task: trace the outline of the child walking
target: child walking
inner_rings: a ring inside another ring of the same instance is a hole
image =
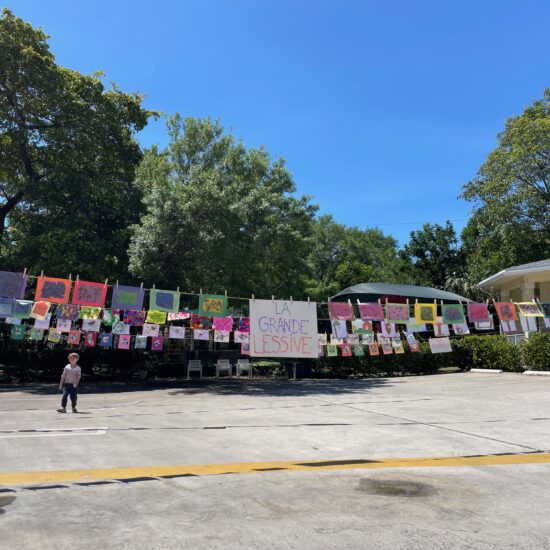
[[[77,413],[76,405],[77,403],[77,389],[81,376],[81,368],[77,363],[79,359],[79,355],[75,353],[68,354],[69,364],[65,366],[61,378],[59,387],[63,392],[61,408],[57,409],[57,412],[66,413],[66,408],[68,396],[70,395],[72,410],[73,413]]]

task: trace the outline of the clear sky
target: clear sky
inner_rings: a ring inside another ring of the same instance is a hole
[[[457,199],[462,184],[472,178],[488,153],[492,150],[507,117],[518,114],[550,85],[550,2],[546,0],[409,1],[357,0],[155,0],[21,0],[3,3],[15,13],[51,35],[51,48],[60,64],[87,73],[101,69],[124,90],[145,93],[147,106],[167,113],[220,118],[223,125],[250,146],[264,145],[273,156],[283,156],[301,194],[311,195],[322,213],[331,213],[338,222],[364,227],[378,226],[404,244],[410,231],[425,223],[452,221],[461,230],[472,206]],[[150,124],[138,137],[144,146],[167,143],[164,122]]]

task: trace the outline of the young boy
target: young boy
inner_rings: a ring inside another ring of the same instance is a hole
[[[72,413],[77,413],[76,405],[77,401],[77,389],[81,376],[81,368],[77,363],[79,359],[79,355],[75,353],[68,354],[69,364],[65,366],[61,378],[59,387],[63,392],[61,407],[57,412],[66,413],[67,398],[70,394],[72,409]]]

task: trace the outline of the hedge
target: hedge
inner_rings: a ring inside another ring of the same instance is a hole
[[[550,370],[550,333],[534,333],[521,345],[524,363],[526,367],[532,370],[546,371]]]

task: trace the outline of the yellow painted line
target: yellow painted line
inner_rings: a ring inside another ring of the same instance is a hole
[[[243,463],[155,466],[46,471],[12,472],[0,473],[0,485],[21,485],[41,483],[76,482],[131,478],[191,475],[202,476],[232,473],[241,474],[256,473],[273,470],[306,471],[355,469],[427,468],[432,467],[452,467],[539,464],[550,463],[550,453],[533,453],[531,454],[516,454],[448,457],[393,458],[365,460],[294,461],[258,462]]]

